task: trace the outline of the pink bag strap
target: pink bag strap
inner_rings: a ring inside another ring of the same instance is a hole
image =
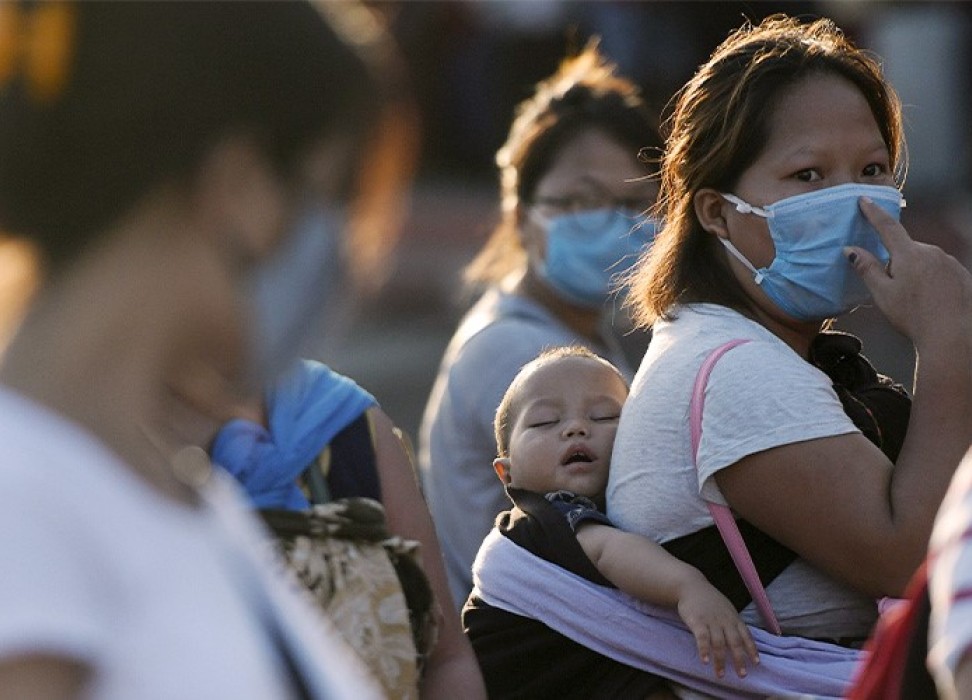
[[[709,501],[705,501],[710,513],[729,551],[733,561],[767,629],[777,635],[781,635],[781,629],[738,527],[729,507]],[[736,338],[716,348],[707,356],[697,375],[690,403],[690,424],[693,460],[698,468],[697,460],[702,431],[702,418],[706,386],[711,372],[717,361],[732,348],[750,341]]]

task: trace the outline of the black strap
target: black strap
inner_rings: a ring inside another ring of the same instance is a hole
[[[662,544],[669,553],[699,569],[713,585],[728,598],[739,611],[753,601],[716,526],[713,525]],[[796,553],[746,521],[739,518],[737,524],[760,579],[765,589],[785,568],[798,558]]]

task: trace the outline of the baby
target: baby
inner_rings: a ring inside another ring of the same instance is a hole
[[[584,553],[602,577],[619,589],[648,603],[674,608],[694,636],[702,662],[712,663],[717,677],[724,675],[727,652],[738,675],[745,676],[747,659],[758,664],[757,651],[749,631],[730,602],[696,568],[689,566],[649,539],[615,528],[602,509],[619,415],[629,389],[616,367],[584,348],[573,346],[548,350],[521,370],[507,391],[496,413],[495,426],[498,454],[492,465],[514,499],[524,491],[542,495],[567,521]],[[475,625],[466,625],[476,647]]]

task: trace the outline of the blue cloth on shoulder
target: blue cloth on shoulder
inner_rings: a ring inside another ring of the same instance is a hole
[[[283,376],[279,382],[268,390],[266,400],[269,429],[247,419],[234,419],[225,424],[218,433],[212,446],[212,460],[232,474],[243,486],[257,508],[309,509],[309,503],[296,482],[298,477],[334,437],[369,408],[378,404],[373,396],[352,380],[313,360],[301,360],[295,368]]]

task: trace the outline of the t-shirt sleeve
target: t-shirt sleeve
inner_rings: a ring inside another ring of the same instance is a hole
[[[89,556],[92,549],[86,541],[83,523],[73,516],[69,498],[50,498],[57,486],[26,488],[20,482],[14,487],[0,488],[0,558],[0,600],[3,604],[0,616],[0,658],[9,658],[20,654],[42,652],[71,658],[83,662],[91,662],[108,641],[109,633],[106,622],[112,614],[105,602],[105,594],[99,594],[98,563]]]
[[[720,358],[713,369],[706,386],[701,438],[698,456],[699,487],[703,498],[725,504],[712,476],[720,470],[749,455],[783,445],[859,431],[847,416],[827,376],[784,346],[754,341],[735,347]]]
[[[588,523],[597,523],[610,526],[614,526],[606,514],[599,510],[593,501],[586,497],[577,495],[570,492],[562,490],[546,494],[545,498],[556,510],[564,516],[572,531],[576,533],[580,525]]]

